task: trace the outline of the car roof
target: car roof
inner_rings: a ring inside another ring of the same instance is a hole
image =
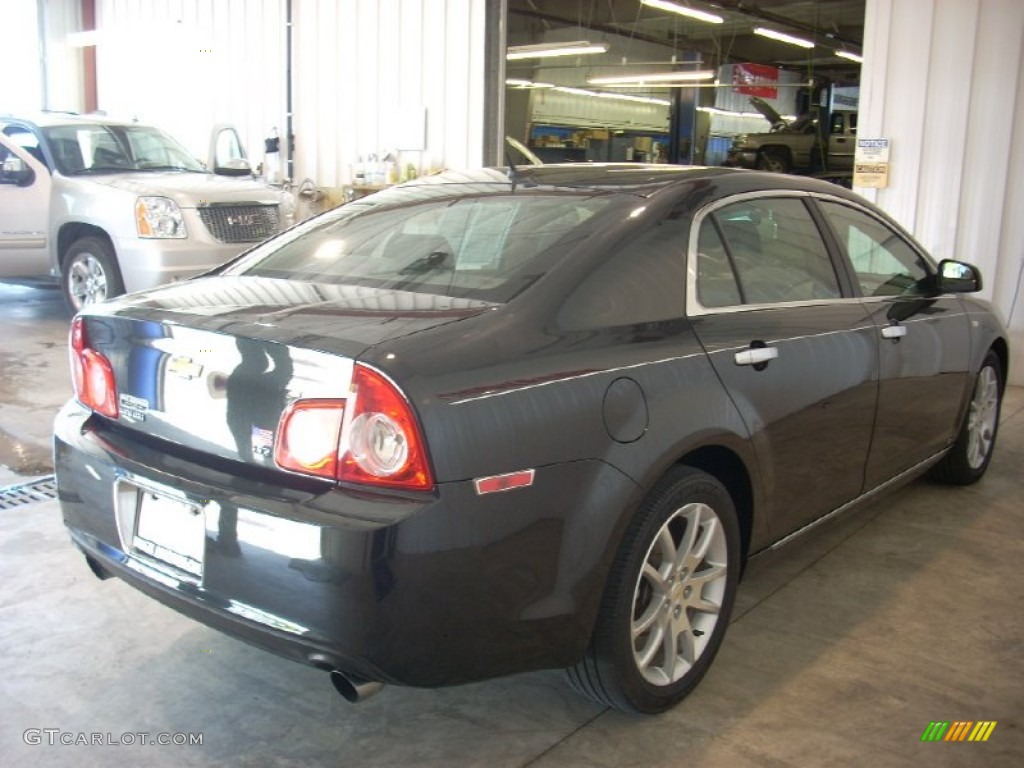
[[[63,125],[81,125],[90,124],[113,125],[139,125],[136,121],[118,119],[100,114],[81,114],[69,112],[52,111],[54,112],[37,112],[18,115],[6,114],[0,115],[0,125],[5,125],[13,122],[26,123],[36,127],[47,127]]]
[[[834,184],[814,178],[722,167],[687,166],[667,164],[609,163],[563,163],[442,172],[414,180],[347,205],[359,207],[364,200],[366,206],[476,194],[501,194],[536,191],[573,192],[580,194],[622,194],[649,198],[672,189],[689,188],[695,204],[723,194],[778,190],[799,191],[851,198],[851,192]]]
[[[396,187],[394,197],[408,200],[417,197],[422,199],[475,193],[486,194],[548,190],[572,191],[583,194],[620,193],[647,197],[662,189],[682,183],[742,173],[736,169],[711,167],[626,163],[564,163],[485,168],[444,172],[419,178]],[[390,201],[389,189],[365,199],[374,203]]]

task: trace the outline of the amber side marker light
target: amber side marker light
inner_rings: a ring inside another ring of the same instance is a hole
[[[477,495],[482,495],[528,487],[534,483],[535,469],[529,469],[505,474],[475,479],[474,483]]]

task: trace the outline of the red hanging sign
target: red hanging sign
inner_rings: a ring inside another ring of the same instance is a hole
[[[779,68],[753,63],[733,64],[733,83],[735,92],[768,99],[776,99],[778,95],[778,88],[772,83],[777,83],[779,78]]]

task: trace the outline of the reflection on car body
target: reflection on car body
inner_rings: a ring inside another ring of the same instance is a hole
[[[992,454],[1007,363],[1006,333],[986,303],[967,295],[981,286],[976,269],[954,261],[936,265],[898,225],[851,193],[820,182],[725,169],[598,165],[489,170],[425,178],[348,204],[288,231],[203,278],[88,308],[73,323],[71,343],[76,393],[55,424],[55,462],[65,523],[96,572],[122,578],[190,616],[293,659],[329,670],[339,691],[356,700],[381,682],[434,687],[540,668],[565,667],[579,690],[611,706],[651,713],[671,707],[698,683],[723,640],[743,560],[882,489],[925,472],[958,484],[980,479]]]

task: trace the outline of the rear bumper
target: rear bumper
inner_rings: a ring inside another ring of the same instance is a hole
[[[87,413],[72,402],[60,412],[55,425],[55,465],[64,520],[76,545],[105,569],[167,605],[210,626],[287,657],[323,668],[336,668],[369,680],[420,686],[437,686],[575,663],[587,645],[622,516],[638,499],[633,481],[602,462],[588,460],[538,469],[534,487],[479,497],[469,481],[442,484],[434,495],[415,499],[357,494],[330,486],[312,488],[284,487],[274,475],[242,477],[173,455],[121,434],[95,431]],[[124,542],[123,489],[137,483],[183,496],[202,510],[205,523],[202,576],[187,575]]]

